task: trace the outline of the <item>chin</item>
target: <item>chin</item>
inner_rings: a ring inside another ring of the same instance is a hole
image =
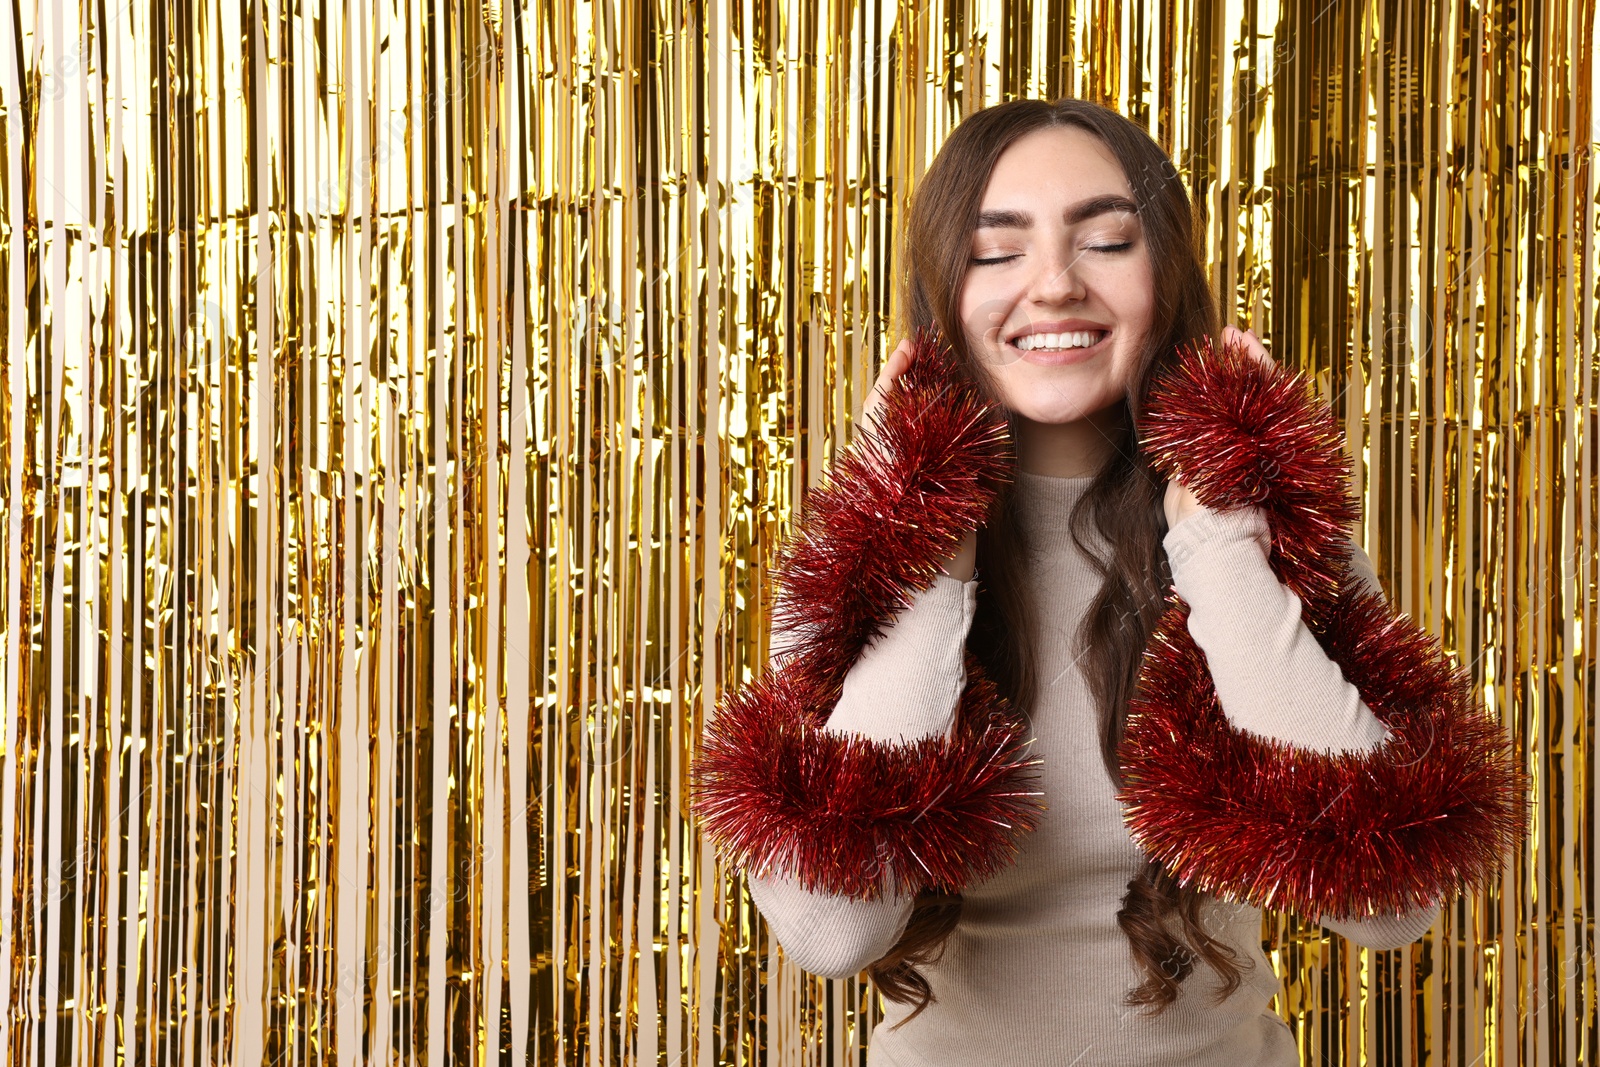
[[[1088,405],[1078,403],[1042,403],[1026,401],[1010,406],[1019,415],[1035,423],[1054,425],[1066,424],[1090,418],[1115,403],[1115,399]]]
[[[1079,421],[1088,416],[1081,409],[1040,409],[1028,406],[1013,409],[1022,417],[1032,422],[1045,425],[1061,425]]]

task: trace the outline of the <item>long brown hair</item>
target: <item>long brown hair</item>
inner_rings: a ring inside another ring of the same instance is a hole
[[[1094,476],[1069,519],[1072,536],[1101,572],[1104,580],[1078,631],[1086,679],[1099,709],[1101,752],[1114,782],[1121,783],[1117,752],[1147,639],[1162,612],[1170,575],[1162,540],[1167,529],[1161,500],[1166,485],[1139,448],[1138,419],[1151,379],[1177,360],[1176,345],[1217,333],[1218,317],[1206,279],[1191,201],[1167,154],[1143,130],[1107,107],[1078,99],[1011,101],[976,112],[952,131],[913,196],[904,249],[910,265],[901,304],[906,336],[919,327],[938,326],[964,371],[997,403],[1000,393],[969,347],[958,308],[981,201],[995,162],[1006,147],[1034,129],[1074,125],[1094,135],[1119,160],[1138,207],[1153,273],[1155,322],[1123,403],[1113,456]],[[1129,884],[1117,920],[1146,979],[1126,994],[1126,1002],[1159,1012],[1176,1000],[1180,985],[1202,959],[1221,976],[1220,1000],[1238,988],[1242,974],[1235,951],[1206,932],[1200,920],[1201,893],[1181,886],[1156,864],[1149,862]],[[1002,492],[978,536],[977,566],[983,577],[968,645],[1015,708],[1029,712],[1037,695],[1034,608],[1014,495]],[[916,967],[936,962],[961,915],[962,897],[929,892],[919,895],[904,934],[885,956],[867,969],[877,988],[890,1000],[916,1004],[912,1018],[933,1000],[932,988]],[[1103,565],[1083,542],[1090,523],[1110,542],[1114,556]]]

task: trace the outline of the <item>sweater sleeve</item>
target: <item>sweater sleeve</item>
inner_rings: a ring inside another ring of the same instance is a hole
[[[1335,932],[1364,947],[1383,950],[1403,947],[1422,938],[1436,921],[1440,911],[1440,905],[1436,904],[1431,907],[1413,910],[1397,916],[1379,916],[1362,919],[1339,919],[1324,915],[1318,919],[1318,924]]]
[[[966,682],[963,651],[976,609],[977,578],[964,582],[942,573],[871,643],[846,675],[839,699],[824,728],[829,732],[852,733],[888,743],[948,734]],[[886,954],[905,931],[915,899],[913,895],[885,895],[871,901],[804,889],[792,875],[776,872],[766,875],[747,874],[751,897],[788,957],[807,972],[830,978],[851,977]],[[772,640],[774,657],[782,652],[789,636],[775,627]]]
[[[1264,511],[1255,506],[1219,511],[1204,506],[1169,529],[1164,539],[1175,590],[1189,605],[1188,630],[1205,657],[1222,710],[1235,728],[1292,745],[1329,752],[1374,750],[1387,740],[1389,732],[1323,650],[1302,620],[1302,600],[1279,580],[1269,565],[1270,533]],[[1370,559],[1352,542],[1352,568],[1381,594]]]

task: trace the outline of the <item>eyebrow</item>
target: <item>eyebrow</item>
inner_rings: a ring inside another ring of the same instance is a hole
[[[1100,215],[1113,212],[1122,212],[1138,215],[1137,205],[1126,197],[1114,193],[1087,199],[1073,206],[1065,215],[1065,221],[1069,224],[1076,224]],[[1003,209],[980,212],[976,228],[1006,228],[1025,229],[1033,226],[1034,218],[1029,212],[1014,210]]]

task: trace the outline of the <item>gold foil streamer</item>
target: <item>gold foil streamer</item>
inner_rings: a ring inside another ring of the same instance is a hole
[[[1456,903],[1417,947],[1362,951],[1288,916],[1263,931],[1307,1063],[1596,1064],[1595,956],[1596,260],[1594,4],[905,3],[310,5],[276,2],[146,6],[12,2],[0,8],[0,329],[1,684],[0,943],[7,988],[0,1061],[15,1063],[859,1063],[877,1013],[864,982],[820,982],[786,963],[746,898],[684,823],[686,761],[717,694],[764,663],[762,592],[783,525],[844,442],[889,333],[897,231],[914,181],[963,113],[1017,95],[1081,94],[1117,106],[1167,146],[1203,208],[1217,291],[1230,318],[1263,331],[1280,359],[1310,370],[1346,421],[1366,510],[1365,539],[1398,605],[1441,635],[1513,733],[1537,782],[1534,833],[1497,890]]]

